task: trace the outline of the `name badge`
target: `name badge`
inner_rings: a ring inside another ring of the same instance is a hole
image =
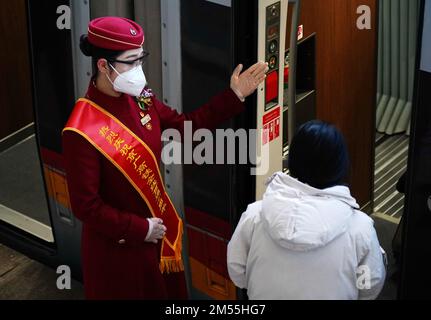
[[[144,127],[145,126],[151,121],[151,117],[150,115],[146,115],[145,117],[141,119],[141,123]]]

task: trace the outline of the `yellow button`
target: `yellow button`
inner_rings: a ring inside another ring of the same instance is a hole
[[[124,239],[122,239],[117,242],[121,245],[124,245],[126,242],[126,240]]]

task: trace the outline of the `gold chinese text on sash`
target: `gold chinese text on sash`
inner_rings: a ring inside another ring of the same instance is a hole
[[[181,252],[182,248],[183,223],[165,190],[156,158],[150,148],[138,137],[115,117],[99,106],[87,99],[79,99],[63,132],[72,131],[82,136],[90,143],[120,171],[145,201],[153,216],[162,219],[167,229],[166,235],[162,242],[160,268],[162,273],[180,272],[184,270]]]

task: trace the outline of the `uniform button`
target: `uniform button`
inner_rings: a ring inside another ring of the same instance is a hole
[[[122,239],[117,242],[121,245],[124,245],[126,242],[126,240],[124,239]]]

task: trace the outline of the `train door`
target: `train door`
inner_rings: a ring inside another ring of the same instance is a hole
[[[109,14],[131,16],[131,6],[120,6],[117,1],[43,0],[21,0],[6,5],[2,13],[1,36],[6,49],[1,64],[6,76],[2,78],[2,85],[7,91],[2,93],[1,112],[2,125],[0,130],[0,236],[3,243],[55,268],[61,265],[69,265],[73,278],[82,278],[80,256],[81,223],[72,215],[62,155],[61,132],[77,99],[85,94],[93,72],[90,58],[84,57],[79,50],[79,37],[86,33],[90,19]],[[160,33],[160,24],[146,22],[142,24],[153,32],[155,41],[146,41],[146,45],[152,46],[153,75],[161,68],[157,37]],[[139,13],[136,20],[148,17],[154,20],[154,13],[161,9],[154,2],[133,5]],[[156,90],[160,92],[161,80],[155,76],[149,76]],[[25,139],[18,147],[13,145]],[[20,189],[27,193],[20,196]],[[9,184],[9,180],[18,185]]]
[[[21,205],[15,209],[12,203],[11,210],[1,211],[1,219],[9,224],[2,229],[1,235],[3,243],[55,268],[61,265],[69,266],[74,277],[79,279],[81,275],[80,260],[80,223],[74,218],[70,206],[61,152],[61,131],[74,105],[75,99],[83,94],[92,72],[90,61],[79,58],[77,45],[80,34],[85,33],[89,18],[89,6],[87,2],[79,1],[34,1],[30,0],[10,3],[5,11],[5,19],[12,20],[6,25],[13,30],[5,30],[16,39],[19,34],[21,43],[15,49],[15,55],[9,51],[10,59],[2,59],[2,70],[7,70],[4,82],[19,77],[15,88],[9,88],[15,96],[11,103],[1,103],[14,109],[13,114],[17,118],[27,116],[31,125],[17,134],[19,136],[31,128],[29,138],[1,155],[10,160],[6,171],[1,165],[2,179],[12,176],[11,183],[1,182],[1,194],[9,194]],[[16,74],[12,73],[10,61],[22,59],[14,62]],[[20,218],[11,221],[7,219],[12,213]],[[13,184],[21,183],[24,194]],[[6,42],[8,47],[14,47],[14,41]],[[3,69],[3,61],[9,61],[8,65]],[[20,20],[12,21],[17,15]],[[11,12],[20,13],[13,16]],[[14,172],[15,167],[20,171]],[[71,15],[71,9],[75,14]]]
[[[29,51],[27,20],[27,13],[25,1],[6,3],[2,11],[0,34],[3,45],[1,67],[3,76],[1,80],[0,147],[0,223],[9,225],[15,228],[24,230],[33,237],[50,244],[54,241],[45,193],[39,158],[33,113],[33,98],[31,94],[31,68]]]
[[[406,211],[405,203],[407,168],[411,142],[410,135],[412,131],[411,118],[413,106],[414,88],[416,69],[416,56],[418,45],[419,23],[421,15],[421,1],[394,1],[379,0],[376,15],[378,15],[378,29],[377,100],[375,112],[375,125],[373,191],[373,208],[372,213],[381,243],[388,254],[389,264],[387,281],[381,297],[385,299],[396,299],[399,275],[403,228]]]
[[[224,299],[234,299],[239,297],[235,287],[229,279],[226,264],[227,243],[241,214],[249,204],[262,196],[264,189],[264,181],[274,172],[283,170],[283,132],[285,61],[288,1],[267,0],[251,1],[207,1],[193,0],[180,2],[180,27],[176,34],[173,28],[167,31],[182,40],[177,47],[181,62],[180,78],[182,87],[181,103],[183,112],[189,112],[229,86],[229,80],[233,70],[240,62],[247,68],[257,61],[268,61],[270,70],[266,81],[252,98],[247,99],[246,106],[247,111],[221,126],[219,131],[213,135],[215,140],[222,138],[226,150],[217,149],[214,145],[215,154],[225,151],[221,163],[219,156],[203,164],[184,164],[182,170],[184,207],[188,245],[189,266],[191,277],[191,292],[193,297]],[[266,169],[264,174],[252,175],[252,169],[258,170],[260,164]],[[229,145],[228,137],[223,135],[229,131],[237,134]],[[239,150],[251,152],[245,159],[240,157]],[[235,153],[235,161],[229,162],[227,152]],[[167,179],[175,170],[167,167]],[[249,129],[257,130],[254,135],[250,133]]]
[[[183,111],[190,111],[226,86],[226,80],[236,64],[243,62],[246,66],[259,59],[268,60],[271,68],[266,82],[252,99],[248,99],[246,113],[226,124],[224,128],[239,129],[267,129],[267,134],[256,138],[257,154],[262,155],[267,147],[269,151],[269,172],[287,170],[286,159],[290,139],[297,128],[306,121],[318,118],[335,123],[346,136],[352,159],[351,185],[353,194],[364,209],[370,209],[372,202],[372,162],[374,131],[377,54],[377,29],[360,30],[357,26],[358,15],[357,8],[364,4],[376,13],[377,1],[288,1],[288,7],[281,1],[268,4],[264,1],[248,2],[244,6],[242,1],[195,1],[181,1],[181,31],[182,101]],[[192,275],[193,293],[197,296],[224,298],[235,297],[234,290],[228,278],[226,267],[226,245],[239,218],[249,204],[261,198],[267,176],[250,176],[250,162],[245,165],[184,165],[183,172],[185,213]],[[278,7],[282,10],[280,23],[276,22]],[[375,26],[378,18],[372,14],[370,22]]]
[[[378,51],[376,124],[374,186],[373,200],[374,206],[373,211],[375,216],[398,225],[404,211],[404,195],[396,187],[399,180],[406,173],[408,153],[414,81],[420,1],[416,0],[410,1],[394,1],[380,0],[378,9],[379,23]]]
[[[401,252],[401,270],[398,297],[402,299],[430,299],[429,289],[431,285],[426,260],[430,255],[429,239],[431,220],[431,111],[431,96],[430,92],[431,84],[431,0],[421,1],[420,10],[420,33],[416,66],[411,133],[411,137],[406,184],[406,203]]]

